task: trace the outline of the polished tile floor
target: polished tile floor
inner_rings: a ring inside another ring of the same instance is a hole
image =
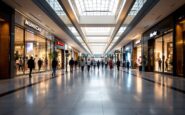
[[[121,71],[105,69],[100,68],[99,70],[92,70],[89,72],[82,72],[79,70],[72,73],[63,74],[59,70],[56,78],[51,78],[51,73],[41,73],[31,79],[24,78],[26,83],[32,83],[35,85],[25,85],[25,88],[20,89],[10,93],[5,94],[0,97],[0,115],[185,115],[185,93],[182,92],[184,91],[174,90],[178,88],[172,88],[173,84],[173,78],[171,82],[171,86],[164,85],[157,83],[159,81],[154,82],[144,79],[146,77],[145,74],[141,74],[133,73],[137,75],[132,75],[132,71],[121,70]],[[43,79],[39,83],[37,79]],[[3,81],[4,84],[7,84],[7,81]],[[163,82],[168,82],[168,80],[164,80]],[[16,84],[20,84],[17,81]],[[42,76],[47,76],[43,78]],[[156,80],[155,78],[152,80]],[[9,84],[13,84],[12,82]]]

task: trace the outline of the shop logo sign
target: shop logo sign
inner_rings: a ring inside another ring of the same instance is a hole
[[[155,32],[150,33],[150,38],[154,37],[154,36],[158,35],[158,31],[153,31]]]
[[[40,32],[41,32],[42,29],[37,25],[31,22],[32,21],[25,20],[25,25],[26,25]]]

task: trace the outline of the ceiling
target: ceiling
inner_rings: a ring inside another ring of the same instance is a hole
[[[53,33],[67,43],[73,47],[77,49],[83,53],[88,53],[94,55],[103,55],[114,50],[119,49],[125,45],[132,40],[141,38],[141,34],[167,16],[185,3],[185,0],[178,0],[178,2],[173,0],[161,0],[133,27],[122,39],[121,37],[128,28],[130,28],[130,24],[136,17],[138,13],[142,8],[148,0],[40,0],[49,4],[51,9],[53,9],[58,16],[65,24],[82,46],[81,47],[67,34],[61,29],[59,25],[55,22],[35,4],[29,0],[5,0],[3,1],[15,8],[17,10],[23,13],[27,16],[32,18],[36,22],[37,22],[49,31]],[[37,17],[38,19],[34,18]]]

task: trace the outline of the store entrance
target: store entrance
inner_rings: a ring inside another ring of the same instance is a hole
[[[183,19],[183,20],[178,23],[177,22],[176,29],[176,71],[177,75],[182,76],[184,76],[184,67],[185,61],[184,63],[185,58],[184,54],[185,56],[185,19]]]

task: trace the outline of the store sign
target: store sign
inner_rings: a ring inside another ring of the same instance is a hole
[[[157,34],[158,36],[158,31],[153,31],[155,32],[150,33],[150,38],[155,37]]]
[[[137,45],[141,43],[141,40],[137,40],[135,43],[135,45]]]
[[[24,24],[25,22],[25,26],[26,25],[40,32],[41,32],[42,29],[37,25],[31,22],[32,21],[25,20]]]
[[[59,41],[58,42],[57,40],[56,45],[62,46],[66,45],[65,44]]]

